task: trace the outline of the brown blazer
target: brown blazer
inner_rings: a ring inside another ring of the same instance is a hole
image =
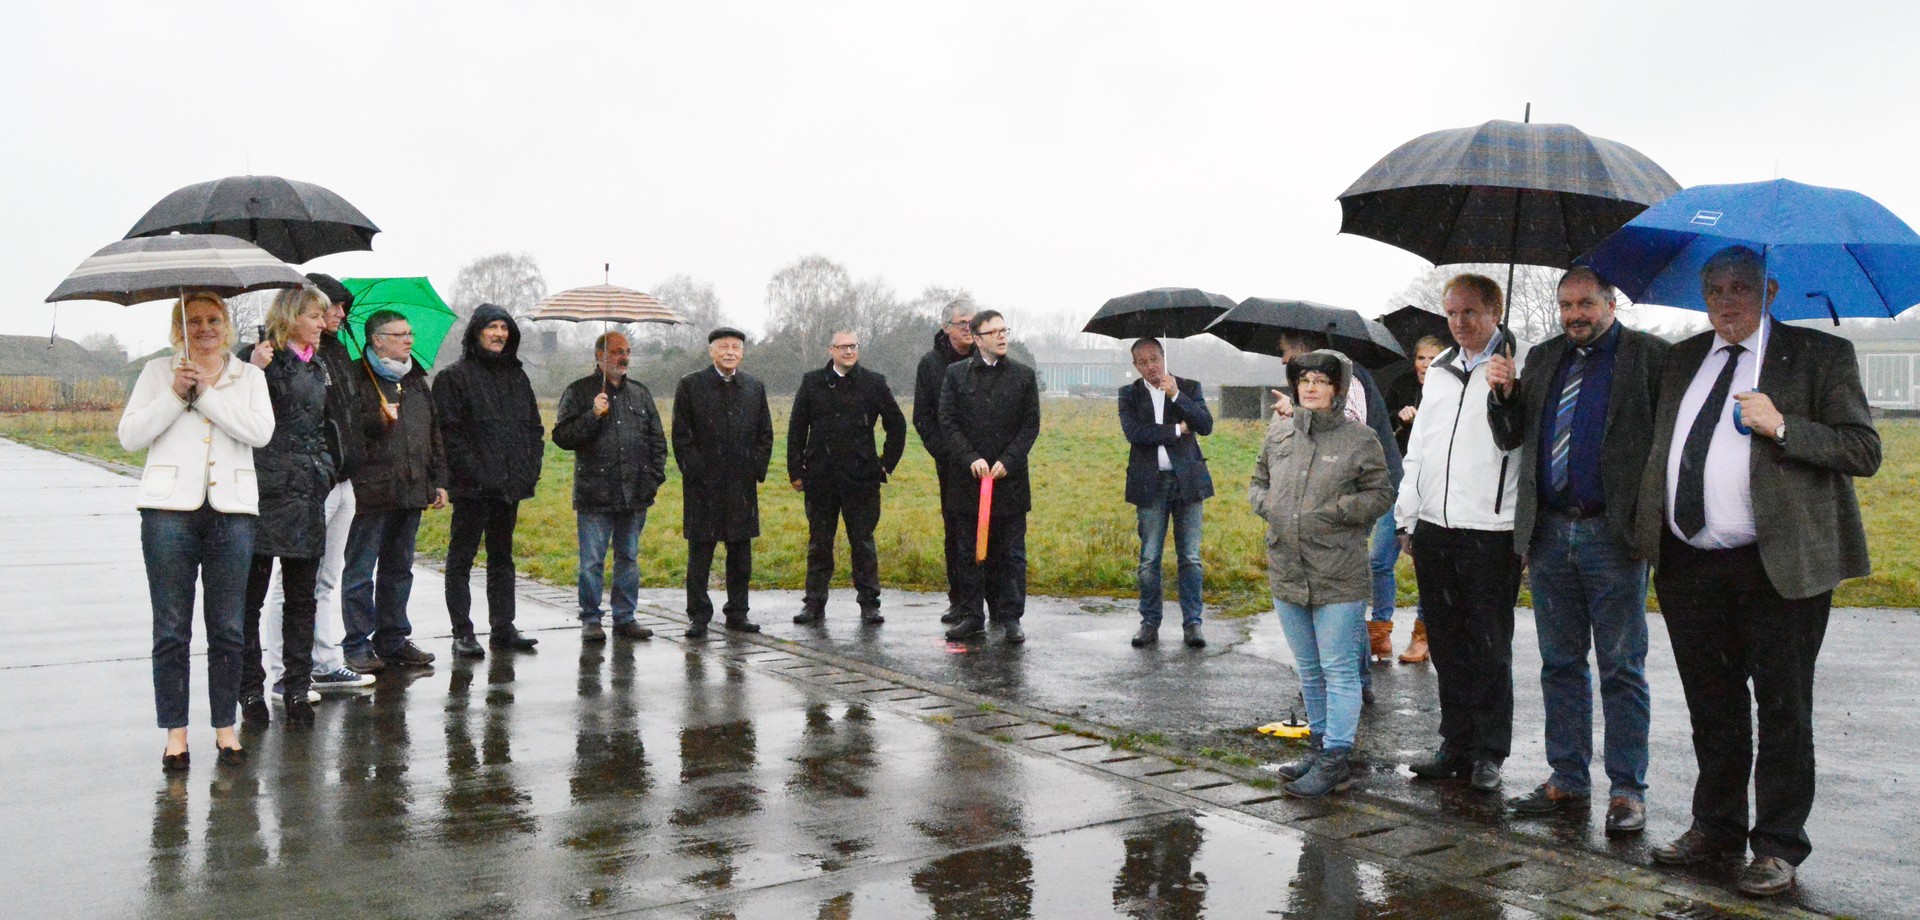
[[[1831,590],[1841,580],[1870,574],[1868,547],[1851,478],[1874,475],[1881,461],[1881,443],[1870,416],[1851,342],[1825,332],[1773,322],[1767,332],[1767,351],[1761,369],[1759,390],[1767,394],[1786,419],[1785,444],[1755,434],[1751,458],[1751,485],[1759,549],[1764,569],[1775,590],[1788,599],[1805,599]],[[1661,536],[1666,527],[1666,470],[1680,402],[1715,340],[1711,330],[1678,343],[1670,349],[1664,363],[1654,430],[1635,520],[1636,541],[1641,554],[1657,563]]]

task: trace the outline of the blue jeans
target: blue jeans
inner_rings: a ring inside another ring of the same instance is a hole
[[[1397,592],[1397,582],[1395,568],[1400,552],[1394,513],[1390,507],[1377,521],[1371,536],[1370,566],[1373,583],[1373,590],[1370,619],[1377,622],[1391,622],[1395,611]]]
[[[1537,633],[1542,661],[1541,680],[1545,713],[1545,745],[1554,787],[1577,794],[1590,792],[1589,765],[1592,755],[1592,690],[1587,656],[1591,645],[1598,665],[1605,721],[1604,764],[1611,786],[1609,795],[1643,799],[1648,758],[1650,700],[1644,665],[1648,647],[1646,612],[1648,565],[1634,559],[1608,532],[1603,517],[1575,519],[1543,509],[1531,543],[1529,561]]]
[[[187,727],[191,663],[190,652],[196,577],[203,588],[202,605],[208,644],[208,688],[212,725],[218,729],[235,723],[244,647],[242,616],[256,520],[255,515],[221,513],[205,505],[193,512],[141,509],[141,538],[153,614],[152,666],[158,727],[168,729]]]
[[[604,582],[604,567],[610,546],[612,551],[613,569],[611,604],[614,624],[634,622],[640,578],[637,560],[639,541],[646,519],[646,510],[618,513],[576,512],[578,551],[577,585],[581,622],[599,623],[603,619],[600,603]]]
[[[1152,502],[1136,508],[1140,550],[1137,575],[1140,615],[1144,626],[1156,628],[1160,625],[1164,602],[1162,567],[1164,544],[1170,520],[1174,531],[1177,559],[1177,587],[1183,626],[1195,626],[1202,622],[1204,577],[1201,556],[1203,505],[1202,501],[1176,502],[1173,498],[1178,486],[1172,472],[1161,472]]]
[[[1293,654],[1311,731],[1322,735],[1326,748],[1351,748],[1354,743],[1362,704],[1359,675],[1364,657],[1362,640],[1366,638],[1364,601],[1303,607],[1275,598],[1274,603]]]
[[[417,531],[421,516],[419,508],[379,511],[357,510],[349,532],[343,576],[342,607],[345,635],[341,644],[346,655],[391,654],[408,641],[412,629],[406,612],[413,580],[412,569]]]

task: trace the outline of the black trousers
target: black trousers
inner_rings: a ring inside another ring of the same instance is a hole
[[[1412,545],[1420,602],[1436,676],[1441,710],[1441,754],[1502,763],[1510,752],[1513,714],[1512,640],[1520,570],[1510,531],[1488,531],[1441,527],[1422,520],[1414,527]]]
[[[968,616],[975,619],[985,618],[997,623],[1017,622],[1023,617],[1027,586],[1025,543],[1027,515],[1022,513],[993,516],[989,522],[987,555],[983,563],[973,562],[978,522],[976,513],[948,515],[946,525],[949,533],[957,535],[965,549],[965,559],[954,582],[960,596],[957,606]]]
[[[687,611],[691,625],[704,625],[712,619],[713,609],[708,589],[708,582],[716,546],[716,541],[689,541],[686,579]],[[749,612],[749,589],[752,567],[752,540],[726,541],[725,579],[727,599],[722,609],[727,621],[743,620]]]
[[[803,604],[810,609],[819,609],[825,605],[835,564],[834,545],[840,521],[845,520],[851,560],[851,577],[861,609],[879,608],[880,600],[877,554],[874,535],[881,511],[879,485],[840,485],[822,476],[821,481],[805,483],[804,501],[809,527],[809,536]]]
[[[949,508],[947,496],[949,477],[964,476],[969,482],[974,480],[965,469],[950,469],[950,464],[936,460],[936,470],[940,484],[940,497],[943,526],[944,563],[948,587],[948,604],[951,609],[962,605],[962,593],[959,586],[962,580],[961,569],[973,565],[972,556],[973,548],[958,531],[955,521],[956,516],[978,510]]]
[[[1699,774],[1693,796],[1693,828],[1720,841],[1746,839],[1755,855],[1769,855],[1800,865],[1812,848],[1804,827],[1816,793],[1812,706],[1815,665],[1829,618],[1831,591],[1797,601],[1784,598],[1771,586],[1756,546],[1724,550],[1699,550],[1665,533],[1655,582],[1688,706]],[[1748,782],[1753,783],[1754,819],[1749,827]],[[1760,725],[1756,760],[1753,726]]]
[[[513,538],[519,502],[477,496],[456,499],[453,504],[445,579],[446,604],[454,636],[473,636],[474,630],[470,616],[471,600],[471,574],[476,553],[484,537],[488,557],[486,569],[486,594],[491,631],[496,635],[513,632],[515,617],[515,572],[513,558]]]
[[[282,635],[284,700],[304,700],[309,689],[312,669],[312,650],[317,606],[315,590],[320,557],[307,559],[281,558],[284,596]],[[242,659],[240,700],[264,696],[265,673],[260,626],[262,610],[269,586],[275,556],[254,555],[249,567],[242,622],[244,649]]]

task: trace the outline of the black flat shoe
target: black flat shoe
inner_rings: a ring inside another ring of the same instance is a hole
[[[757,633],[761,631],[760,626],[745,619],[727,619],[723,625],[725,629],[736,632],[747,633]]]
[[[1143,625],[1130,640],[1130,645],[1134,648],[1143,648],[1150,645],[1157,644],[1158,639],[1157,628]]]
[[[217,763],[222,766],[241,766],[247,762],[247,751],[241,748],[218,747]]]
[[[1476,791],[1485,792],[1494,792],[1499,788],[1501,781],[1501,764],[1490,760],[1481,760],[1473,763],[1469,780],[1469,786]]]
[[[184,750],[177,754],[163,754],[162,760],[163,772],[169,773],[185,771],[189,769],[190,761],[190,752]]]
[[[455,636],[452,645],[452,653],[456,658],[467,659],[485,659],[486,651],[472,635]]]
[[[489,645],[495,650],[533,651],[539,640],[515,631],[495,632],[490,636]]]
[[[879,625],[884,624],[885,618],[877,607],[861,608],[860,617],[862,625]]]
[[[1192,649],[1198,649],[1206,647],[1206,641],[1198,624],[1183,626],[1184,645]]]
[[[962,641],[975,638],[985,634],[985,624],[981,619],[966,617],[957,622],[945,632],[945,639],[956,641]]]
[[[1433,780],[1460,778],[1468,775],[1472,769],[1472,764],[1466,757],[1437,754],[1427,760],[1411,764],[1410,769],[1419,778]]]
[[[709,628],[707,624],[703,623],[696,623],[689,626],[682,638],[689,639],[700,639],[705,638],[708,634]]]
[[[811,609],[803,609],[803,611],[792,618],[793,623],[799,625],[823,625],[825,616],[823,610]]]
[[[1008,644],[1022,644],[1027,640],[1022,626],[1016,621],[1006,624],[1003,629],[1003,641]]]
[[[286,703],[286,729],[307,729],[313,727],[315,720],[315,712],[311,703],[304,698],[291,700]]]
[[[951,626],[957,624],[966,618],[966,614],[958,608],[951,607],[939,618],[942,624]]]

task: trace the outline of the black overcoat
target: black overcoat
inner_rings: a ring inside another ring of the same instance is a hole
[[[830,366],[804,374],[790,414],[786,458],[789,480],[799,480],[810,486],[827,481],[842,490],[877,488],[891,473],[903,456],[906,421],[883,375],[855,366],[843,378]],[[876,421],[885,431],[884,447],[876,453],[873,434]]]
[[[597,371],[570,384],[562,394],[552,435],[555,445],[575,453],[573,506],[577,513],[629,513],[649,508],[666,476],[668,449],[663,423],[648,387],[630,378],[623,378],[618,387],[606,387],[603,376]],[[610,401],[606,416],[595,416],[592,403],[604,389]]]
[[[426,374],[417,361],[397,383],[379,379],[368,364],[371,352],[365,352],[344,384],[351,388],[354,424],[359,434],[354,484],[356,514],[396,510],[425,509],[433,503],[436,489],[445,488],[447,480],[445,455],[434,419],[434,409]],[[388,404],[398,405],[398,420],[388,423],[382,409],[382,396]]]
[[[324,503],[336,479],[336,464],[329,451],[328,369],[317,354],[312,361],[304,361],[282,346],[264,371],[275,419],[274,435],[267,445],[253,449],[259,497],[259,517],[254,528],[254,555],[302,559],[318,558],[324,553],[326,530]]]
[[[1006,357],[991,367],[982,360],[977,348],[972,356],[948,367],[939,404],[939,414],[948,460],[964,475],[949,477],[943,484],[948,509],[977,509],[980,483],[965,472],[976,459],[1004,464],[1008,475],[994,484],[993,517],[1025,513],[1032,509],[1027,457],[1039,434],[1040,420],[1037,380],[1033,370]]]
[[[750,539],[759,535],[757,484],[766,477],[772,451],[773,431],[763,383],[744,373],[735,373],[732,383],[725,382],[716,369],[709,367],[682,377],[677,385],[673,410],[672,435],[674,459],[683,477],[683,535],[691,542],[724,542]]]

